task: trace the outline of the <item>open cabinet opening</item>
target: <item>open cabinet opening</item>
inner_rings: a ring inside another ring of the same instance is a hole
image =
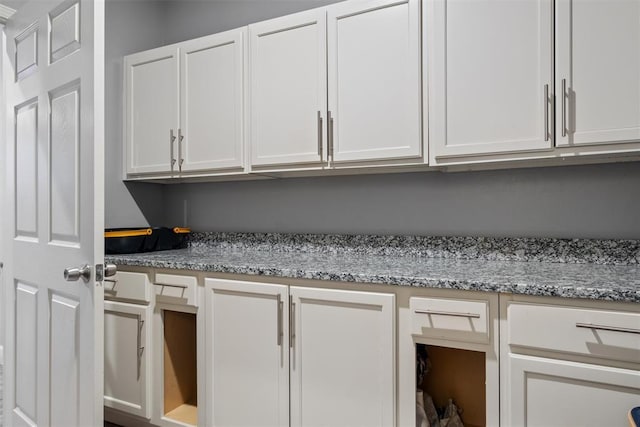
[[[197,373],[196,328],[196,314],[163,310],[164,340],[164,417],[191,425],[197,425]]]
[[[417,344],[416,356],[418,361],[424,357],[425,351],[428,358],[427,371],[421,384],[417,384],[417,388],[432,398],[434,406],[439,410],[445,408],[451,398],[459,410],[459,415],[465,427],[486,427],[486,380],[485,353],[481,352],[445,347]],[[425,400],[425,410],[428,415],[427,403]],[[440,417],[444,416],[441,412]]]

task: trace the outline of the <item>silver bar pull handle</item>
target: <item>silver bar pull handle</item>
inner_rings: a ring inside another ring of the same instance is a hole
[[[332,161],[333,160],[334,152],[334,119],[332,115],[331,111],[328,111],[328,145],[329,143],[328,152],[328,156],[330,156]]]
[[[282,345],[283,335],[283,304],[282,299],[280,294],[278,294],[277,297],[277,345],[280,346]]]
[[[144,351],[144,346],[142,346],[142,329],[144,325],[144,319],[143,321],[139,315],[138,318],[138,333],[137,338],[138,342],[137,361],[137,376],[140,380],[141,370],[142,355]]]
[[[323,120],[321,115],[321,111],[317,111],[317,117],[318,139],[318,153],[322,161],[323,151],[323,128],[322,130],[323,124]]]
[[[295,333],[295,303],[293,302],[293,298],[290,294],[289,299],[289,314],[290,344],[290,348],[294,348],[294,341],[296,336]]]
[[[544,135],[545,135],[544,139],[545,141],[549,141],[549,84],[545,84],[544,87]]]
[[[175,163],[176,163],[176,158],[174,157],[175,149],[175,143],[176,137],[173,129],[170,129],[170,152],[171,166],[171,170],[173,171]]]
[[[567,136],[566,105],[567,97],[568,97],[566,85],[566,79],[562,79],[562,124],[561,122],[562,130],[562,137],[566,137]]]
[[[585,328],[595,330],[600,330],[618,332],[634,334],[640,334],[640,329],[628,328],[594,324],[590,323],[576,323],[576,328]]]
[[[184,138],[184,136],[182,133],[181,129],[179,127],[178,132],[178,151],[179,167],[179,171],[182,172],[182,166],[184,161],[182,153],[182,142]]]
[[[472,313],[449,312],[445,311],[426,310],[417,310],[413,311],[417,314],[436,315],[446,316],[459,317],[479,319],[481,317],[480,314]]]

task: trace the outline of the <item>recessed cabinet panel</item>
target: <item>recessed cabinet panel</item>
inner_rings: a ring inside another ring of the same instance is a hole
[[[130,174],[161,172],[171,172],[177,157],[176,141],[171,139],[171,133],[177,135],[179,119],[178,108],[178,48],[170,46],[125,57],[126,103],[126,171]]]
[[[332,157],[335,162],[420,157],[422,153],[421,125],[420,38],[419,0],[399,1],[380,0],[367,2],[346,2],[328,8],[328,50],[329,110],[333,116],[333,123],[328,127],[333,137]]]
[[[243,161],[244,55],[245,51],[246,29],[241,29],[219,34],[187,42],[181,45],[181,135],[184,139],[179,142],[181,171],[192,171],[242,167]]]
[[[206,279],[207,344],[207,360],[210,367],[207,390],[210,425],[246,427],[262,426],[289,427],[289,350],[288,327],[288,286],[212,279]]]
[[[593,427],[606,425],[611,426],[628,426],[627,414],[630,409],[638,405],[640,398],[640,374],[636,371],[524,356],[513,355],[505,362],[510,364],[509,374],[511,391],[504,391],[503,400],[509,407],[509,419],[503,421],[506,426],[577,426]]]
[[[549,149],[553,148],[553,74],[552,51],[553,13],[551,0],[491,1],[443,0],[426,2],[425,21],[428,87],[429,119],[429,136],[431,163],[437,164],[437,158]]]
[[[395,341],[395,296],[390,294],[291,287],[291,344],[291,426],[350,426],[386,427],[394,425]]]
[[[314,10],[259,23],[249,26],[251,75],[251,163],[255,166],[300,163],[320,163],[326,156],[326,133],[323,128],[326,123],[327,97],[326,90],[326,11]]]
[[[104,351],[104,405],[125,412],[146,418],[150,418],[150,391],[147,385],[147,379],[149,375],[151,350],[148,346],[149,309],[147,306],[105,301],[104,336],[105,340]]]
[[[640,2],[633,0],[606,0],[586,1],[556,0],[556,87],[557,99],[556,126],[559,146],[567,146],[598,143],[627,142],[640,140]]]

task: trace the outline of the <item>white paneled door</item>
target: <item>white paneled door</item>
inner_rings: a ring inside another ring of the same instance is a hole
[[[329,133],[331,142],[331,155],[334,162],[341,162],[419,158],[422,154],[421,119],[420,44],[420,2],[416,0],[375,0],[364,2],[344,2],[329,8],[327,21],[328,59]]]
[[[551,0],[498,1],[494,0],[435,0],[425,3],[425,23],[428,87],[430,163],[437,164],[438,158],[538,150],[550,150],[553,146],[553,10]]]
[[[126,95],[125,106],[126,172],[130,174],[172,172],[179,170],[178,159],[181,155],[178,151],[179,106],[179,69],[178,48],[172,45],[125,57],[125,91]]]
[[[327,157],[327,138],[322,126],[326,121],[327,99],[326,64],[326,12],[322,10],[313,10],[249,25],[251,75],[250,82],[251,100],[251,162],[252,166],[280,165],[300,163],[315,164],[322,163]]]
[[[243,28],[193,40],[185,43],[180,48],[181,76],[180,82],[181,112],[179,137],[179,171],[194,171],[220,169],[239,168],[243,167],[244,139],[244,83],[247,30]]]
[[[103,261],[103,204],[104,2],[100,0],[27,1],[7,23],[4,77],[7,88],[6,104],[8,157],[6,202],[9,258],[5,265],[7,346],[4,388],[4,424],[11,426],[85,426],[102,424],[103,342],[103,290],[95,275],[95,266]],[[67,281],[63,275],[65,268],[78,268],[77,273],[84,272],[83,266],[89,266],[77,281]]]
[[[599,143],[632,142],[640,140],[640,0],[601,0],[585,1],[557,0],[555,4],[556,10],[556,134],[558,147]]]

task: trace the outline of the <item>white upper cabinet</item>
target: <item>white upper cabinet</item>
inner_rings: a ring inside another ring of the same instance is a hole
[[[428,81],[430,164],[437,164],[437,158],[549,149],[553,148],[553,70],[552,55],[553,13],[551,0],[498,1],[494,0],[435,0],[425,2],[426,57]]]
[[[336,162],[343,162],[418,158],[422,155],[421,116],[420,43],[420,0],[375,0],[360,2],[346,2],[328,7],[328,87],[332,160]]]
[[[244,98],[244,61],[246,37],[246,28],[226,32],[186,42],[180,45],[181,77],[180,81],[181,95],[181,123],[178,148],[180,152],[178,157],[181,171],[193,171],[232,168],[241,168],[243,164],[243,155],[244,127],[243,120]]]
[[[556,86],[557,100],[556,125],[558,146],[568,146],[585,144],[627,142],[640,140],[640,0],[604,0],[582,1],[556,0]]]
[[[178,48],[174,46],[168,46],[125,57],[125,148],[126,174],[134,174],[168,172],[172,171],[172,160],[177,158],[172,135],[176,135],[179,127],[178,92],[178,77],[179,73]]]
[[[326,59],[326,12],[322,10],[314,10],[254,24],[249,26],[250,48],[251,132],[251,164],[255,166],[320,163],[326,159],[326,134],[323,130],[323,125],[326,121],[327,102]]]

